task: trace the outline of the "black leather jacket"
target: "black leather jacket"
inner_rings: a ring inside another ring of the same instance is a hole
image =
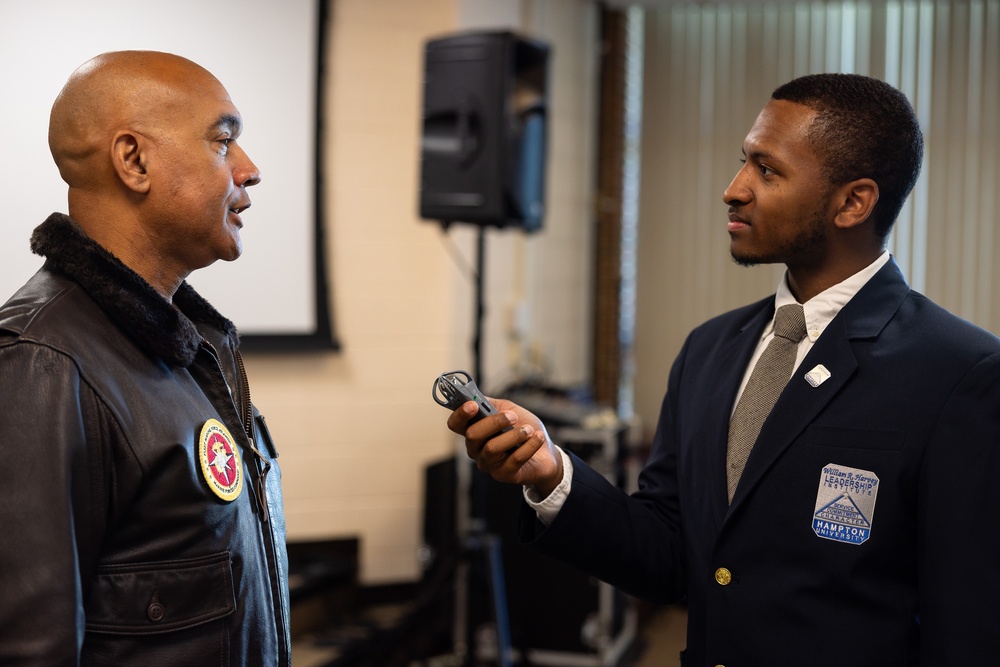
[[[33,232],[31,249],[47,258],[43,267],[0,310],[0,665],[218,666],[291,664],[285,531],[277,455],[263,419],[252,406],[234,327],[185,283],[175,295],[173,308],[137,275],[87,237],[66,215],[54,214]]]

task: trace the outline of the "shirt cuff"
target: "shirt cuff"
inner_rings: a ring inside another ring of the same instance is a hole
[[[547,526],[551,524],[564,504],[570,492],[573,473],[573,465],[571,459],[562,449],[557,447],[563,461],[563,476],[558,486],[544,499],[538,497],[537,493],[532,487],[524,486],[523,491],[524,497],[528,505],[535,510],[540,521]]]

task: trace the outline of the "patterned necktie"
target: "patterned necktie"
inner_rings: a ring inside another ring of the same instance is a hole
[[[755,444],[763,423],[773,407],[778,397],[790,378],[794,365],[799,341],[807,334],[803,309],[800,304],[789,304],[778,309],[775,316],[774,336],[759,359],[738,402],[730,421],[727,460],[728,499],[731,503],[736,488],[751,450]]]

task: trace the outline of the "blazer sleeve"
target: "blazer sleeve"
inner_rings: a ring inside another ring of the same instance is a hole
[[[675,424],[677,405],[674,399],[682,371],[684,355],[683,351],[674,364],[667,393],[662,405],[651,454],[639,478],[639,491],[630,496],[573,455],[574,473],[570,495],[549,527],[540,523],[527,503],[522,504],[519,531],[521,541],[540,551],[570,564],[636,597],[658,604],[678,601],[686,592],[686,573],[678,494]]]
[[[1000,627],[1000,531],[997,527],[1000,504],[1000,353],[993,353],[974,366],[948,398],[922,462],[918,493],[918,619],[921,630],[921,664],[948,666],[987,664],[996,661],[996,637],[990,629]]]

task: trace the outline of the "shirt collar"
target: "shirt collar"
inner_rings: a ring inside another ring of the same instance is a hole
[[[810,342],[815,342],[837,314],[889,260],[891,254],[885,250],[876,260],[866,267],[843,281],[818,294],[803,304],[807,333]],[[788,286],[787,269],[776,291],[775,302],[775,310],[784,305],[797,303]],[[771,323],[763,334],[768,335],[773,327],[773,317]]]

